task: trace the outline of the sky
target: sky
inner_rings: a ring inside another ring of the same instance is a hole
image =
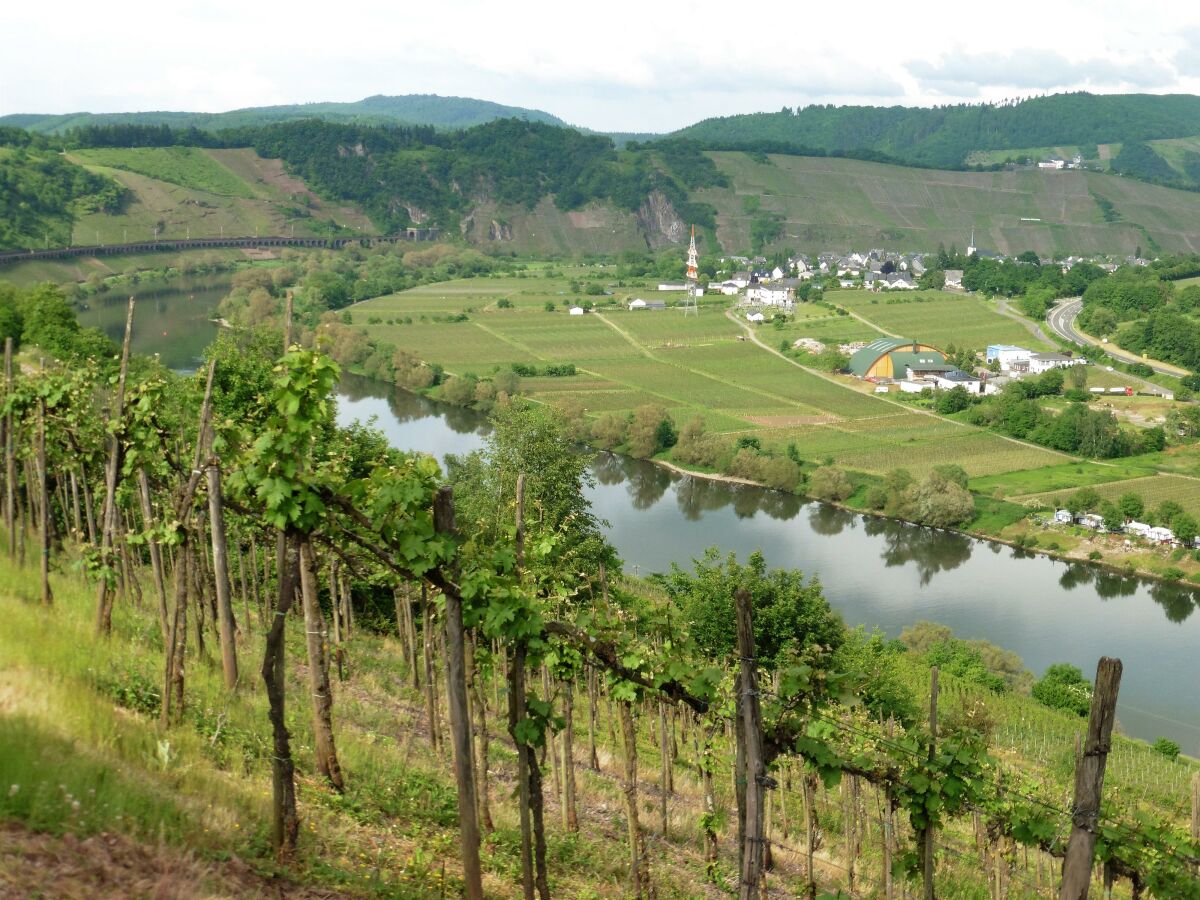
[[[1001,100],[1070,90],[1200,94],[1200,4],[1159,0],[983,3],[876,0],[836,3],[605,0],[591,3],[462,0],[257,3],[252,2],[115,0],[107,4],[61,0],[50,7],[12,3],[0,43],[0,113],[157,110],[220,111],[250,106],[317,101],[351,101],[377,94],[431,93],[473,97],[546,110],[574,124],[605,131],[668,131],[707,117],[814,104],[924,105]]]

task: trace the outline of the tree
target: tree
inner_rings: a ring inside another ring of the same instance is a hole
[[[1125,492],[1118,498],[1117,503],[1121,513],[1126,519],[1131,519],[1135,520],[1141,517],[1144,512],[1144,502],[1142,498],[1139,494],[1132,492]]]
[[[796,488],[801,476],[800,467],[793,461],[785,457],[773,457],[763,464],[761,473],[762,481],[766,486],[777,490],[792,491]]]
[[[937,392],[936,409],[939,414],[948,415],[965,409],[972,405],[972,398],[963,385],[959,385],[949,390]]]
[[[1075,492],[1067,499],[1066,508],[1074,515],[1094,510],[1100,505],[1101,499],[1098,493],[1092,487],[1084,487]]]
[[[920,523],[936,527],[946,528],[961,524],[974,516],[975,512],[974,498],[966,488],[956,480],[945,476],[936,469],[914,490],[912,500],[915,507],[916,518]],[[957,467],[937,467],[942,468],[959,468]]]
[[[736,639],[736,622],[733,595],[737,588],[749,590],[753,602],[755,645],[760,664],[769,671],[793,655],[813,661],[828,661],[846,637],[839,615],[829,607],[819,582],[793,570],[769,569],[761,552],[753,552],[742,566],[733,553],[723,558],[718,548],[708,548],[691,573],[673,564],[670,573],[655,578],[677,605],[699,648],[710,657],[724,658],[734,651]]]
[[[599,417],[592,425],[591,430],[592,443],[602,449],[612,449],[618,446],[624,441],[628,422],[625,418],[615,413],[609,412]]]
[[[1106,501],[1100,506],[1099,513],[1104,521],[1105,528],[1110,531],[1115,532],[1120,531],[1124,524],[1125,518],[1119,507],[1110,501]]]
[[[1187,513],[1179,513],[1172,520],[1171,526],[1176,538],[1187,546],[1191,545],[1200,531],[1200,526],[1195,518]]]
[[[822,466],[813,471],[809,476],[808,485],[808,493],[817,500],[838,501],[846,499],[853,491],[853,487],[848,478],[842,470],[832,466]]]
[[[1088,379],[1088,374],[1087,365],[1083,364],[1071,365],[1067,370],[1067,379],[1071,387],[1078,390],[1082,390],[1086,387]]]

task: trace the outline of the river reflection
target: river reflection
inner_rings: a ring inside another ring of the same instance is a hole
[[[965,638],[983,638],[1018,653],[1035,674],[1055,662],[1070,662],[1091,673],[1100,655],[1118,656],[1126,663],[1118,714],[1124,730],[1141,737],[1169,736],[1191,752],[1200,752],[1200,705],[1194,685],[1200,684],[1200,621],[1193,590],[1184,585],[1148,582],[1095,566],[1062,562],[958,534],[860,515],[779,492],[675,473],[645,462],[599,452],[590,465],[596,483],[587,492],[597,517],[607,523],[608,536],[632,573],[666,571],[673,562],[687,567],[711,545],[744,557],[758,548],[772,565],[799,569],[820,579],[830,603],[850,623],[877,627],[892,635],[921,619],[943,623]],[[378,382],[344,377],[338,418],[344,422],[372,417],[397,447],[424,450],[442,458],[480,448],[487,433],[486,421],[470,411],[440,406]]]

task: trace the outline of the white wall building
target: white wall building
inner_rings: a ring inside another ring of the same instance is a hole
[[[1028,360],[1029,373],[1034,374],[1039,374],[1054,368],[1063,368],[1086,363],[1084,359],[1070,356],[1060,353],[1032,353]],[[1004,367],[1002,362],[1000,367]]]

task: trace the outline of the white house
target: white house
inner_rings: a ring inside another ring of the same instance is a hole
[[[645,309],[647,305],[645,299],[637,298],[630,302],[628,307],[630,310]]]
[[[581,307],[575,306],[570,308],[569,315],[574,316],[580,316],[584,315],[585,310]]]
[[[1171,529],[1159,526],[1150,528],[1146,535],[1147,539],[1159,543],[1169,543],[1175,541],[1175,535]]]
[[[1084,364],[1085,360],[1081,358],[1077,358],[1061,353],[1032,353],[1029,357],[1029,370],[1031,374],[1039,374],[1054,368],[1066,368],[1073,365]],[[1001,364],[1003,369],[1003,361]]]
[[[1125,524],[1124,529],[1125,533],[1144,538],[1149,536],[1149,532],[1153,529],[1148,524],[1136,521],[1130,521]]]
[[[961,290],[963,287],[962,281],[964,272],[958,269],[946,269],[944,273],[944,287],[947,289]]]
[[[733,273],[725,283],[730,283],[734,285],[739,289],[747,287],[751,281],[751,273],[748,271],[738,271]]]
[[[982,393],[982,382],[978,377],[960,370],[955,370],[934,375],[934,380],[938,387],[945,390],[949,390],[961,386],[969,393],[975,394]]]
[[[710,283],[710,290],[716,290],[726,296],[736,296],[745,285],[739,284],[739,282],[729,279],[716,284]]]
[[[885,276],[885,283],[888,288],[894,290],[898,289],[911,290],[916,288],[917,284],[907,272],[898,272],[891,275]]]
[[[1038,164],[1038,168],[1044,169],[1062,170],[1066,165],[1066,160],[1054,158],[1049,160],[1041,161]]]
[[[1085,513],[1076,517],[1075,521],[1082,527],[1088,528],[1092,530],[1104,530],[1104,524],[1103,517],[1099,515]]]
[[[752,312],[746,315],[747,321],[754,323],[760,323],[766,320],[763,313],[759,312]]]
[[[998,361],[1002,371],[1027,371],[1030,367],[1030,359],[1033,355],[1033,351],[1014,345],[1001,345],[988,345],[985,355],[987,363]]]
[[[795,287],[797,283],[797,279],[786,278],[768,283],[761,283],[747,287],[746,299],[759,302],[766,305],[779,306],[790,308],[793,304]]]
[[[1054,515],[1054,521],[1059,524],[1070,524],[1074,521],[1071,512],[1066,509],[1058,509]]]
[[[772,280],[778,280],[784,278],[787,274],[784,269],[779,266],[775,266],[771,273]]]

